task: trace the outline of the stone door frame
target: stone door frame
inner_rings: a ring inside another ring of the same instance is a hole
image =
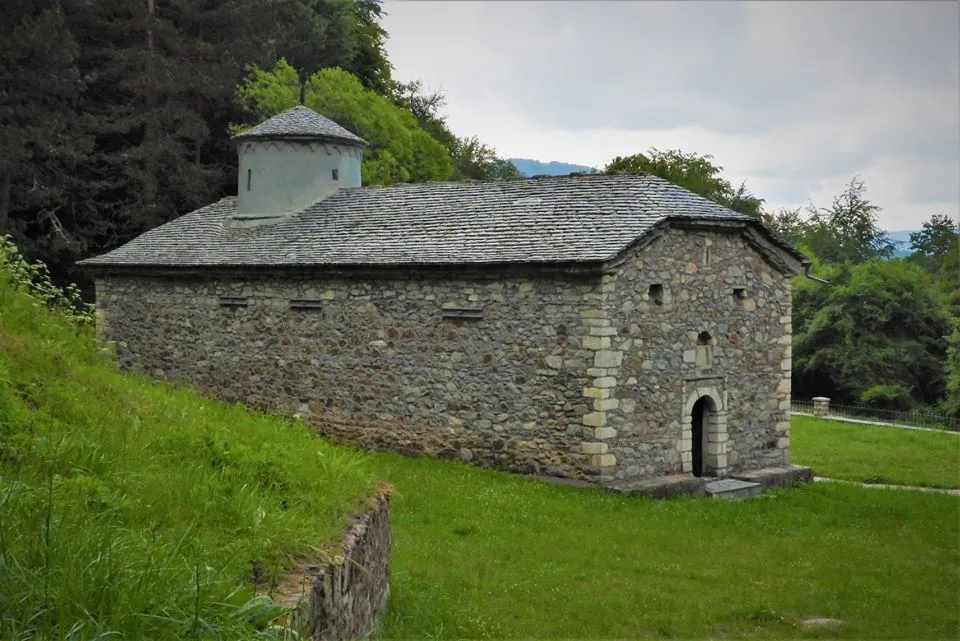
[[[693,419],[692,412],[697,401],[701,398],[707,397],[707,405],[703,423],[703,430],[706,441],[703,451],[703,476],[724,476],[727,472],[728,433],[727,428],[727,397],[723,376],[683,380],[683,405],[680,421],[681,433],[677,445],[681,458],[682,472],[693,473]]]

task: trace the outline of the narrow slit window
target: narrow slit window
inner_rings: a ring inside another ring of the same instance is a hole
[[[301,310],[314,309],[318,309],[323,307],[324,303],[322,300],[316,299],[290,299],[288,303],[289,309]]]
[[[444,308],[442,311],[442,318],[447,319],[479,319],[483,318],[483,312],[482,308]]]
[[[244,297],[223,296],[219,298],[219,303],[221,307],[230,308],[249,307],[249,298]]]
[[[252,169],[248,169],[247,173],[247,177],[246,190],[249,192],[251,189],[252,175]]]
[[[332,178],[335,182],[339,180],[339,171],[337,168],[333,168],[331,172]]]
[[[664,289],[662,284],[650,284],[648,292],[648,299],[652,301],[655,305],[662,306],[664,297]]]
[[[713,338],[707,331],[703,331],[698,334],[695,362],[697,368],[711,368],[713,365],[713,350],[712,352]]]

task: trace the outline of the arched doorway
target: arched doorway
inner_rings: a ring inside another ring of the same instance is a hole
[[[704,460],[704,453],[707,448],[707,433],[705,427],[710,424],[711,404],[709,397],[703,396],[696,401],[691,412],[691,439],[692,473],[695,477],[703,477],[705,471]]]
[[[681,466],[682,472],[699,476],[714,476],[723,477],[728,471],[727,452],[730,441],[727,430],[727,417],[726,396],[723,379],[716,378],[685,381],[684,396],[685,400],[680,418],[680,429],[678,445],[681,457]]]

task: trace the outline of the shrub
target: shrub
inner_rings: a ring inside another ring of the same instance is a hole
[[[79,288],[73,283],[62,289],[53,284],[47,267],[42,261],[29,262],[21,255],[18,248],[8,235],[0,236],[0,277],[8,279],[13,288],[25,293],[39,305],[44,305],[61,311],[68,319],[79,327],[92,327],[95,323],[95,309],[93,305],[82,301]]]

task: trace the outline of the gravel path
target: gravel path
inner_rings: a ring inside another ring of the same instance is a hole
[[[960,489],[951,489],[901,485],[883,484],[863,483],[852,481],[815,476],[814,482],[829,482],[860,486],[866,488],[897,489],[946,494],[960,496]]]

